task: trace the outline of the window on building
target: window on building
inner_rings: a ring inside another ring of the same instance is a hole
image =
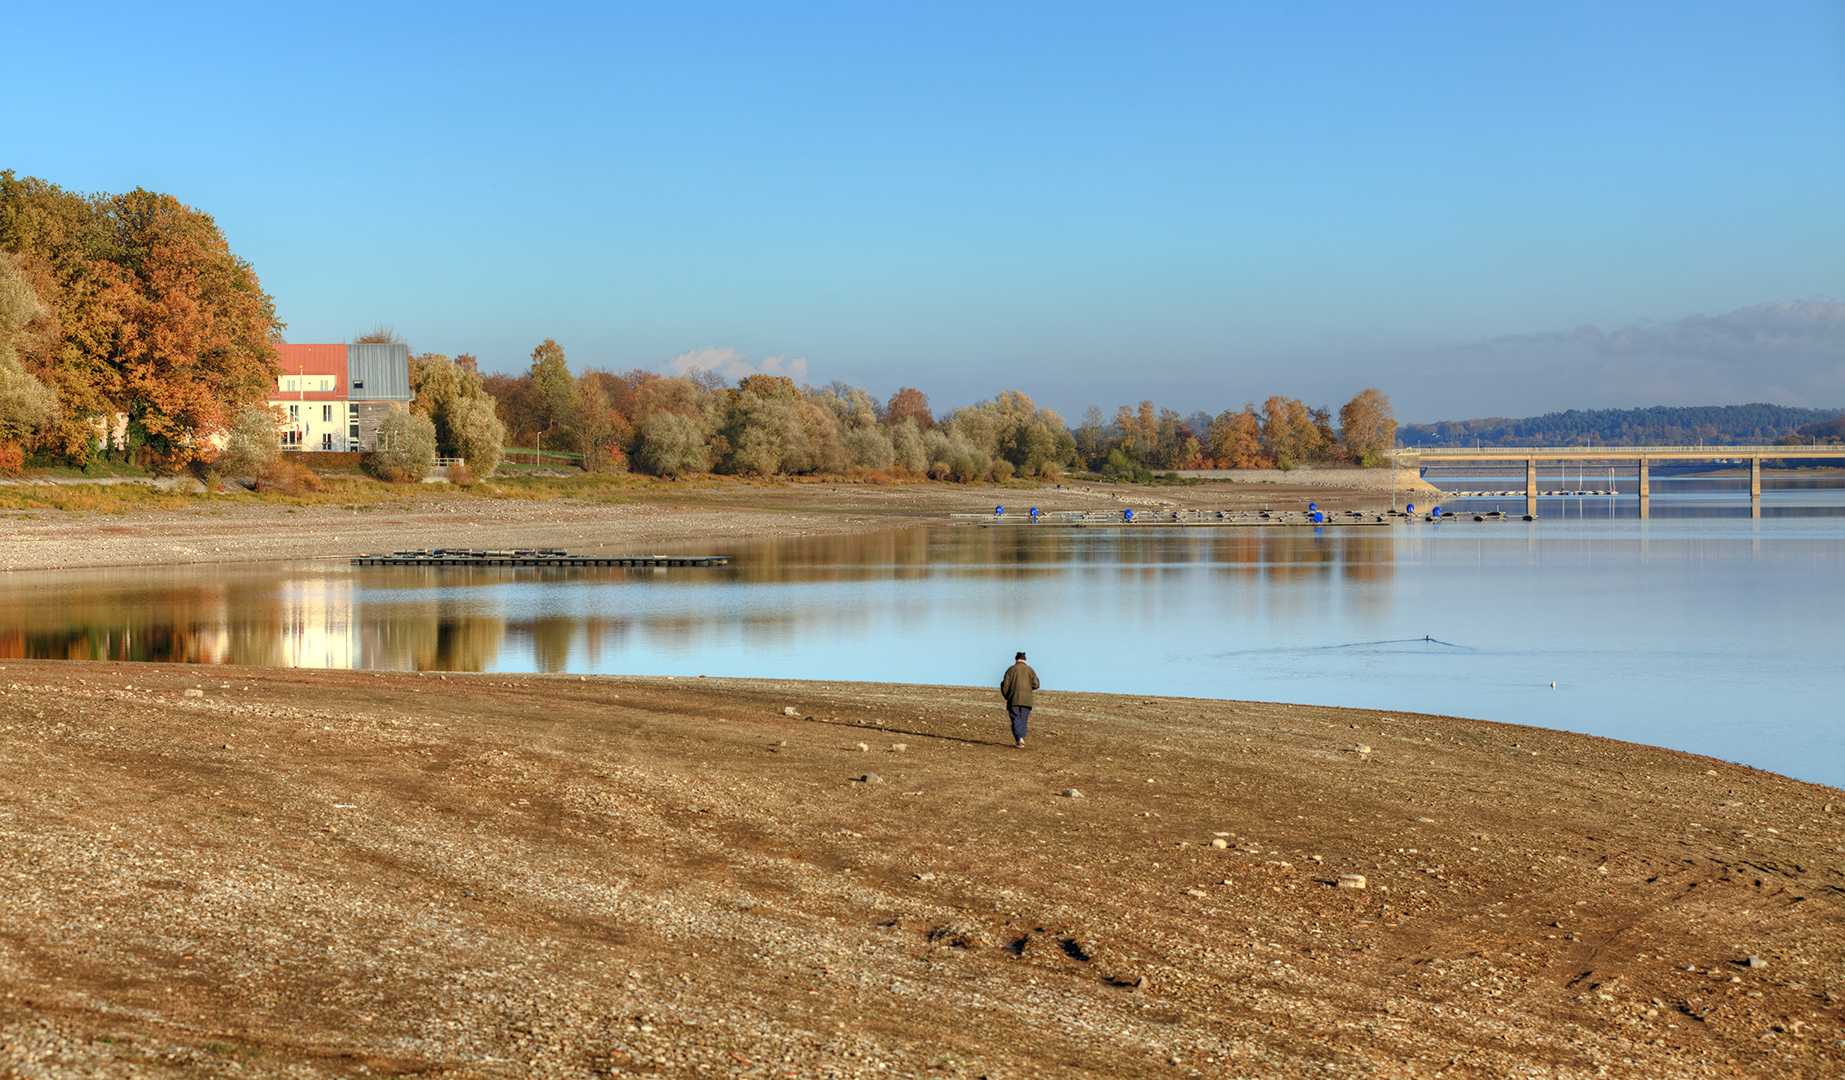
[[[297,379],[283,379],[281,389],[286,392],[293,392],[297,390]]]
[[[321,447],[323,451],[333,451],[333,437],[331,432],[323,433]]]
[[[299,422],[299,406],[291,403],[288,407],[289,417],[290,421]]]
[[[333,405],[323,405],[323,422],[329,423],[333,422]]]

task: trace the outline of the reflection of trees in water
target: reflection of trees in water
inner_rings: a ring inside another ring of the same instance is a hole
[[[1368,582],[1380,582],[1393,579],[1395,571],[1395,537],[1385,529],[1353,530],[1342,537],[1343,575],[1349,579]]]
[[[931,527],[880,533],[767,541],[741,549],[733,567],[659,573],[611,568],[516,571],[488,568],[383,570],[288,577],[264,566],[29,575],[0,586],[0,657],[246,664],[266,667],[297,664],[478,672],[494,665],[508,636],[529,640],[537,670],[568,671],[574,649],[590,667],[637,641],[668,652],[693,653],[719,639],[739,640],[747,647],[778,645],[797,632],[853,633],[894,612],[850,603],[824,608],[753,603],[750,594],[725,593],[726,585],[918,581],[939,576],[1000,581],[1067,576],[1074,591],[1101,575],[1168,586],[1172,577],[1205,569],[1216,579],[1312,583],[1316,589],[1271,598],[1278,603],[1310,602],[1343,584],[1373,584],[1391,579],[1399,539],[1386,529],[1178,528],[1021,528]],[[599,607],[628,614],[585,618],[540,610],[519,621],[470,613],[497,609],[491,587],[574,583],[597,590]],[[617,587],[671,590],[682,585],[715,590],[721,601],[667,611],[653,610],[656,591],[643,604],[621,604]],[[895,616],[926,626],[934,592],[922,585],[905,591]],[[1385,603],[1387,597],[1362,588],[1355,603]]]
[[[485,671],[497,657],[506,632],[504,621],[498,619],[479,617],[451,617],[439,618],[436,624],[435,649],[433,655],[420,666],[419,670]]]
[[[0,633],[0,658],[17,659],[96,660],[214,664],[246,661],[227,660],[224,635],[216,628],[181,627],[152,625],[118,625],[110,627],[74,626],[38,631],[8,630]]]
[[[932,563],[932,538],[936,531],[926,528],[852,535],[773,539],[757,542],[735,552],[736,560],[723,579],[752,583],[772,583],[792,581],[836,581],[918,577],[926,576]]]
[[[598,617],[591,617],[584,620],[584,633],[588,665],[592,668],[600,667],[605,648],[619,649],[627,643],[631,625],[625,620],[610,620]]]
[[[537,619],[529,625],[535,663],[541,672],[560,672],[567,669],[570,646],[576,627],[575,619],[559,616]]]
[[[1348,576],[1372,581],[1390,575],[1394,540],[1387,528],[1314,531],[1290,527],[1091,527],[1078,529],[1047,526],[968,526],[921,528],[888,533],[765,540],[740,551],[729,579],[754,583],[916,579],[944,569],[975,571],[1005,579],[1026,576],[1018,572],[1084,566],[1127,566],[1150,569],[1210,565],[1250,573],[1261,567],[1285,576],[1290,568],[1317,575],[1338,564]]]
[[[439,602],[393,606],[380,618],[366,620],[361,630],[360,667],[404,670],[483,671],[496,659],[508,627],[503,619],[445,614]]]
[[[120,572],[103,571],[80,574],[33,575],[9,581],[0,598],[0,656],[12,658],[197,663],[208,664],[261,662],[244,660],[236,651],[237,638],[229,632],[230,590],[223,580],[194,584],[149,583],[143,578]]]

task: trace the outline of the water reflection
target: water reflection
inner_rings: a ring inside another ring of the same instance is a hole
[[[1138,607],[1201,569],[1222,580],[1250,583],[1302,581],[1384,583],[1392,573],[1396,541],[1387,530],[1158,530],[1009,528],[934,529],[751,542],[735,550],[732,567],[675,571],[610,569],[358,568],[331,562],[15,574],[0,582],[0,657],[196,663],[288,667],[479,671],[510,667],[549,672],[604,668],[642,644],[661,653],[687,655],[716,640],[736,640],[753,647],[779,646],[811,629],[829,635],[867,633],[886,615],[916,628],[927,621],[925,596],[906,591],[899,601],[863,607],[775,603],[776,586],[982,584],[989,588],[1066,577],[1093,588],[1098,574],[1126,587]]]
[[[681,570],[352,567],[342,562],[0,575],[0,656],[415,670],[590,672],[965,684],[997,680],[999,662],[1024,647],[1049,688],[1321,703],[1484,717],[1676,746],[1835,784],[1845,780],[1845,730],[1836,725],[1836,626],[1824,602],[1845,584],[1845,532],[1834,518],[1743,520],[1707,516],[1700,520],[1562,519],[1338,529],[950,528],[758,542],[732,549],[732,566]]]

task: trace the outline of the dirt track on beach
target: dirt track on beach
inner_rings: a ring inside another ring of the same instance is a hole
[[[10,660],[0,670],[0,993],[0,1073],[12,1076],[1097,1076],[1821,1077],[1845,1070],[1845,798],[1839,791],[1679,753],[1569,734],[1438,717],[1266,704],[1043,692],[1028,749],[1013,751],[991,689],[755,681],[289,671]]]

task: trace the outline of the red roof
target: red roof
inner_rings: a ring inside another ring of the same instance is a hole
[[[335,380],[333,391],[278,391],[274,400],[301,400],[318,401],[343,399],[347,397],[347,369],[348,347],[344,344],[298,344],[286,343],[276,345],[282,380],[302,376],[333,375]]]

